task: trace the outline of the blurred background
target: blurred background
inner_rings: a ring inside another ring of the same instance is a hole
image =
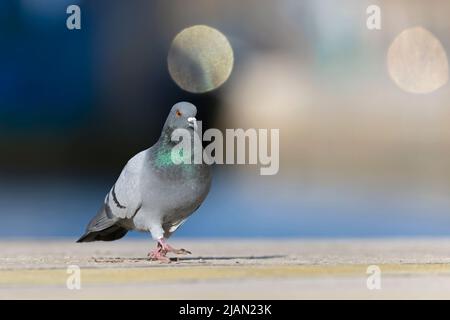
[[[231,128],[280,128],[280,172],[274,176],[260,176],[258,165],[216,166],[211,192],[202,206],[177,233],[176,237],[342,237],[441,236],[450,234],[450,93],[447,58],[450,51],[450,2],[442,0],[337,1],[329,0],[247,0],[136,1],[104,0],[84,1],[68,0],[1,0],[0,9],[0,237],[17,238],[79,237],[130,157],[155,143],[171,106],[182,99],[197,105],[204,127]],[[217,89],[203,94],[190,93],[179,88],[168,72],[167,59],[172,40],[184,28],[199,24],[211,26],[226,35],[234,53],[234,67],[227,81]],[[418,43],[432,43],[431,66],[435,90],[422,94],[407,92],[392,79],[398,70],[388,63],[388,51],[394,40],[403,30],[418,26],[431,32]],[[81,7],[81,30],[68,30],[66,9],[72,3]],[[381,7],[381,30],[368,30],[366,7],[374,4]],[[130,232],[126,237],[149,237]]]

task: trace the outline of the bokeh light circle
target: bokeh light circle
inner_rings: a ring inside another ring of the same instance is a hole
[[[429,31],[421,27],[413,27],[405,30],[398,35],[392,43],[388,51],[387,58],[388,71],[393,81],[403,90],[410,93],[424,94],[433,92],[447,83],[449,75],[447,55],[440,41]]]
[[[174,39],[168,54],[168,66],[169,72],[173,80],[184,90],[194,93],[204,93],[215,89],[221,86],[228,78],[232,72],[234,59],[232,48],[228,40],[222,33],[215,29],[204,25],[195,25],[181,31]]]

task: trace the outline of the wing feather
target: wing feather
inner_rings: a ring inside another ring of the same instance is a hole
[[[109,192],[105,199],[105,204],[110,208],[112,216],[122,219],[130,219],[136,214],[140,207],[142,202],[141,199],[140,185],[141,171],[144,165],[145,151],[144,151],[131,158],[122,171],[118,179]]]

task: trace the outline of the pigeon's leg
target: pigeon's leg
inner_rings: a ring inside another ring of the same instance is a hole
[[[166,242],[164,238],[160,238],[158,241],[158,243],[161,247],[164,252],[167,253],[169,252],[177,254],[191,254],[191,252],[187,250],[182,248],[178,249],[174,248],[168,244]]]
[[[150,260],[154,260],[164,262],[170,262],[170,258],[166,257],[167,250],[166,252],[162,247],[158,241],[157,248],[153,250],[151,250],[148,254],[148,258],[149,256]]]

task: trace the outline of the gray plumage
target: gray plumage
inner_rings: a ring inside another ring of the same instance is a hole
[[[171,141],[172,132],[176,129],[181,128],[189,130],[192,138],[195,133],[193,123],[197,111],[194,105],[186,102],[180,102],[173,106],[164,125],[160,138],[154,146],[139,153],[130,159],[122,171],[117,181],[106,196],[103,204],[96,216],[91,220],[87,227],[86,232],[77,242],[110,241],[122,238],[130,230],[150,232],[155,240],[162,238],[168,238],[178,227],[182,225],[191,214],[197,210],[209,192],[211,180],[211,168],[205,164],[174,164],[171,159],[171,153],[173,148],[178,142]]]

